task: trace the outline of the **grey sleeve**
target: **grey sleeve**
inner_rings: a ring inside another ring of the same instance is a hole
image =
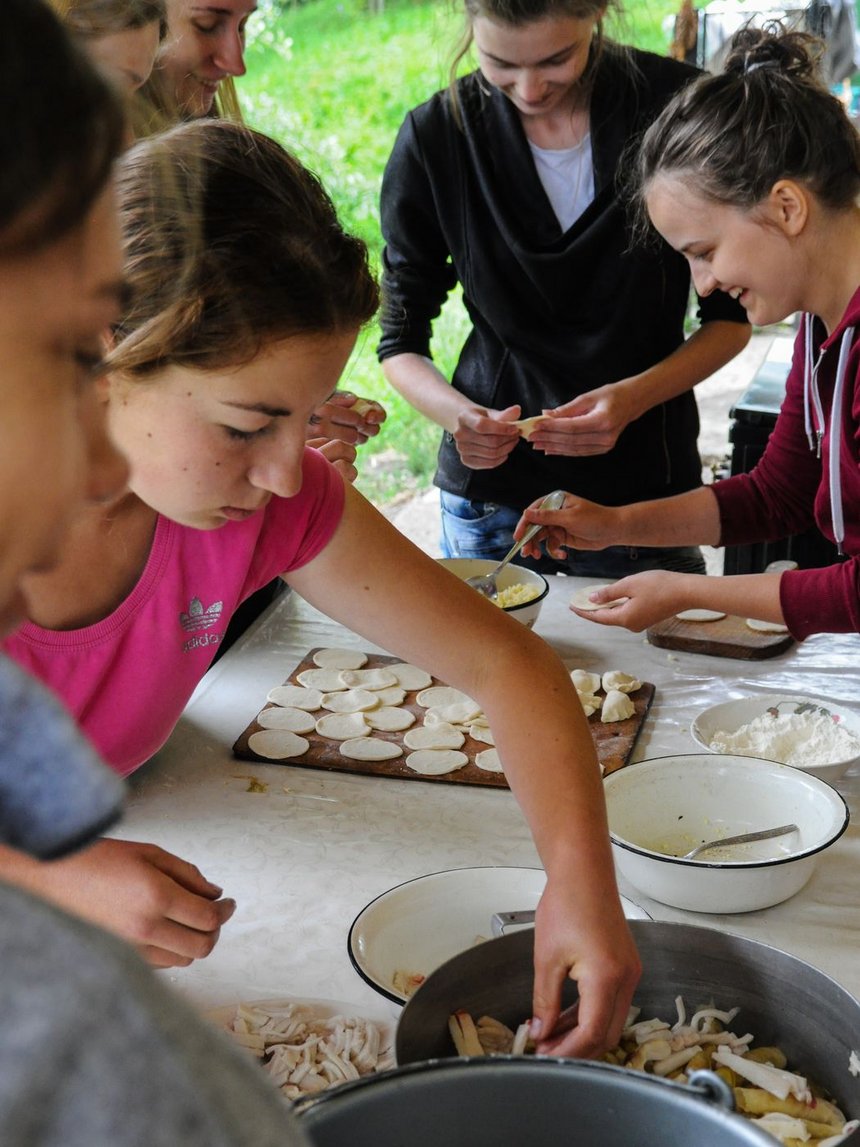
[[[115,822],[121,812],[125,788],[120,778],[101,762],[68,713],[47,689],[7,658],[0,656],[0,842],[47,860],[87,843]]]

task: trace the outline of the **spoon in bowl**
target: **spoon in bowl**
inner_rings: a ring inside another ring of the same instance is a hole
[[[680,859],[687,860],[695,859],[704,851],[737,844],[751,843],[757,841],[768,839],[787,834],[798,829],[797,824],[790,824],[777,827],[733,836],[707,842],[700,845],[679,857]]]
[[[525,532],[522,537],[516,542],[498,565],[487,574],[473,576],[465,579],[466,583],[491,600],[495,600],[498,596],[498,587],[496,579],[501,570],[515,557],[526,543],[531,540],[542,527],[538,524],[533,524]],[[542,501],[539,508],[543,510],[556,510],[561,509],[564,503],[565,493],[561,490],[556,490],[546,496]]]

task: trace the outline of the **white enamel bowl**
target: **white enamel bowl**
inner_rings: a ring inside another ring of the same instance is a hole
[[[826,764],[814,764],[795,762],[796,767],[832,783],[841,778],[848,769],[860,759],[860,717],[854,712],[838,703],[834,704],[823,699],[793,694],[769,694],[718,704],[703,711],[692,721],[691,732],[694,740],[710,753],[710,744],[718,733],[733,733],[770,709],[777,709],[780,714],[789,714],[812,707],[826,712],[858,739],[858,753]]]
[[[540,612],[543,601],[549,591],[549,584],[543,575],[520,566],[509,564],[498,574],[497,585],[502,589],[520,583],[538,590],[536,597],[519,605],[504,607],[504,611],[529,627],[533,626]],[[474,576],[486,574],[493,570],[498,562],[486,559],[458,558],[439,558],[438,562],[462,580]]]
[[[610,774],[603,780],[614,856],[619,872],[647,896],[671,906],[706,913],[736,913],[761,909],[784,901],[800,890],[810,878],[820,854],[842,836],[850,817],[845,801],[828,783],[796,768],[756,758],[717,754],[696,754],[646,760]],[[679,856],[705,841],[789,823],[796,823],[799,830],[782,837],[708,853],[690,862]]]
[[[542,869],[496,866],[446,870],[422,876],[389,889],[369,903],[355,918],[348,935],[348,953],[355,969],[376,991],[395,1002],[403,1002],[407,996],[393,984],[396,971],[426,976],[450,958],[492,936],[492,917],[498,913],[530,912],[536,908],[547,879]],[[628,900],[623,903],[627,918],[647,918],[649,914]],[[515,924],[504,929],[508,932],[518,928]],[[533,921],[518,926],[533,927]]]

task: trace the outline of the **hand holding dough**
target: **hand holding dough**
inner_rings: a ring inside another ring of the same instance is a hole
[[[527,418],[513,421],[510,424],[517,427],[521,437],[528,441],[530,440],[538,425],[547,418],[543,415],[538,415]]]

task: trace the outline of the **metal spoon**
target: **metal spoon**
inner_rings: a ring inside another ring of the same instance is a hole
[[[749,843],[776,837],[787,834],[799,828],[795,823],[733,836],[701,844],[688,852],[680,856],[680,859],[689,860],[694,859],[706,850],[737,844]]]
[[[533,524],[527,529],[522,538],[517,541],[498,565],[488,573],[467,578],[466,583],[491,600],[495,600],[498,595],[498,588],[496,578],[501,571],[519,552],[526,543],[531,540],[542,527],[538,524]],[[539,508],[543,510],[557,510],[563,507],[565,495],[563,490],[556,490],[545,497],[542,501]]]

